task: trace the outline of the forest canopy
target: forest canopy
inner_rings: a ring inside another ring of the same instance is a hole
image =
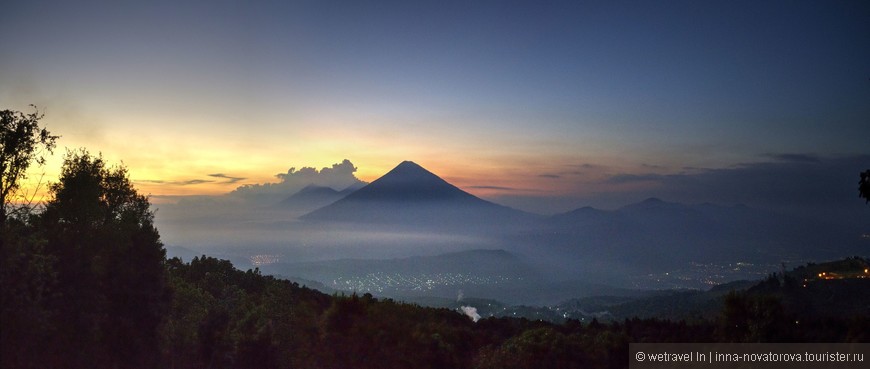
[[[124,166],[108,164],[101,156],[82,149],[67,152],[58,181],[49,185],[50,198],[39,212],[30,207],[12,212],[5,211],[28,166],[43,163],[40,152],[53,150],[56,137],[39,125],[40,114],[27,114],[3,110],[3,169],[4,210],[0,224],[0,292],[2,299],[0,342],[0,368],[529,368],[542,366],[565,368],[627,368],[629,342],[707,342],[868,341],[868,317],[821,317],[812,314],[813,289],[801,288],[797,277],[774,276],[747,290],[726,295],[719,319],[688,322],[637,318],[605,323],[570,320],[563,324],[508,318],[486,318],[475,322],[455,310],[427,308],[366,295],[329,295],[252,270],[238,270],[230,262],[202,255],[186,263],[177,258],[167,259],[147,197],[137,193]]]

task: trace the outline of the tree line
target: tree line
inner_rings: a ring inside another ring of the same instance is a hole
[[[203,256],[186,263],[177,258],[167,259],[147,198],[136,191],[124,166],[108,164],[101,156],[82,149],[67,152],[58,181],[48,185],[49,198],[40,209],[20,196],[20,184],[31,166],[45,164],[43,154],[53,151],[57,138],[39,125],[40,113],[0,112],[2,120],[2,207],[0,211],[0,324],[0,368],[535,368],[627,368],[629,342],[688,342],[808,340],[867,341],[867,319],[802,319],[803,326],[795,328],[788,308],[775,293],[733,293],[725,299],[719,320],[688,323],[654,319],[630,319],[610,323],[569,321],[563,324],[508,318],[487,318],[475,323],[457,311],[422,307],[367,295],[329,295],[252,270],[240,271],[227,261]]]

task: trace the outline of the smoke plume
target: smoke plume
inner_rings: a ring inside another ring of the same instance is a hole
[[[478,313],[476,308],[475,307],[467,306],[461,306],[461,309],[463,313],[467,316],[472,319],[472,321],[476,323],[481,317]]]

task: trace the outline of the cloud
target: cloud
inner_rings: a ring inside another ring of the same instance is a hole
[[[549,178],[558,178],[574,176],[588,177],[590,175],[600,175],[610,171],[612,169],[608,166],[589,163],[584,163],[580,164],[569,164],[564,166],[569,169],[555,173],[548,173],[542,174],[538,177]],[[551,177],[553,176],[559,176],[557,177]]]
[[[211,179],[200,179],[178,180],[174,181],[145,179],[143,180],[135,180],[136,183],[145,183],[163,185],[183,186],[203,184],[206,183],[217,183],[218,181]],[[240,177],[234,177],[221,173],[216,173],[212,174],[207,174],[208,177],[216,178],[226,180],[220,183],[227,183],[231,184],[247,179]]]
[[[624,184],[640,182],[658,182],[662,180],[665,176],[657,174],[647,173],[649,174],[621,174],[613,175],[606,179],[606,183],[613,184]]]
[[[225,179],[226,181],[222,183],[226,183],[231,184],[239,182],[246,179],[247,178],[241,177],[234,177],[221,173],[216,173],[212,174],[208,174],[209,177]]]
[[[815,163],[820,161],[821,157],[811,154],[782,153],[777,154],[775,153],[769,153],[764,155],[765,157],[779,161],[787,162],[804,163]]]
[[[652,164],[642,163],[641,166],[645,168],[658,169],[666,169],[666,167],[665,166]]]
[[[161,184],[170,185],[181,186],[194,185],[208,183],[214,183],[214,180],[198,179],[193,179],[189,180],[176,181],[154,180],[137,180],[133,182],[142,183]]]
[[[362,182],[353,175],[358,170],[349,160],[345,159],[340,163],[334,164],[330,167],[325,167],[319,170],[312,167],[304,167],[297,170],[294,166],[285,173],[280,173],[275,176],[280,180],[275,183],[252,184],[242,186],[231,192],[231,195],[240,197],[257,202],[266,203],[278,201],[297,192],[306,186],[311,185],[325,186],[340,190]]]
[[[508,191],[522,191],[519,189],[510,187],[496,186],[480,185],[476,185],[478,186],[469,186],[466,188],[475,189],[491,190]]]
[[[184,185],[193,185],[207,183],[212,183],[216,181],[211,180],[197,179],[193,179],[191,180],[183,181],[179,181],[173,182],[173,184]]]
[[[571,164],[567,165],[568,167],[584,169],[593,169],[604,168],[604,166],[597,164],[588,163],[585,163],[581,164]]]
[[[543,178],[557,179],[562,177],[561,176],[556,174],[541,174],[537,176]]]

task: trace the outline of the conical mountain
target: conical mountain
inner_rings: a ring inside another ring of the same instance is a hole
[[[517,210],[492,203],[465,192],[411,161],[404,161],[385,175],[364,187],[333,203],[303,216],[304,220],[356,223],[373,223],[416,226],[445,226],[488,227],[532,219],[531,215]]]
[[[455,187],[412,161],[404,161],[389,172],[369,185],[357,190],[349,200],[404,202],[429,201],[449,201],[464,200],[486,202]]]

